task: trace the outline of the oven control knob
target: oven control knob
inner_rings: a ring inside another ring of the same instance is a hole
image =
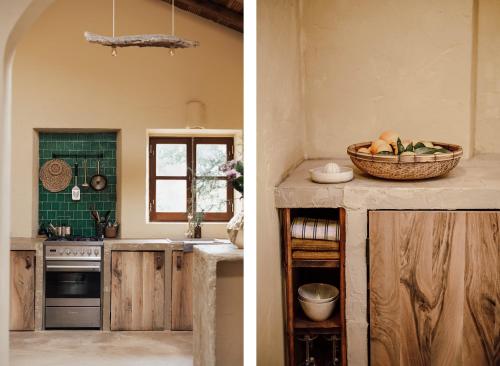
[[[82,248],[81,250],[80,248],[80,253],[83,255],[85,252],[84,248]]]
[[[94,254],[97,256],[99,253],[99,249],[97,248],[94,249]]]
[[[70,249],[66,249],[65,253],[68,255],[70,255],[71,252]]]
[[[91,255],[91,249],[89,249],[91,248],[87,249],[87,254],[90,255]]]
[[[59,249],[59,254],[61,254],[61,256],[64,252],[64,250],[63,249]]]
[[[73,249],[73,254],[76,255],[77,255],[77,249]]]

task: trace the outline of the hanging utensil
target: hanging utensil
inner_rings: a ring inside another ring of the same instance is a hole
[[[78,186],[78,165],[76,162],[74,166],[74,171],[75,185],[72,189],[72,200],[75,201],[79,201],[81,197],[80,196],[80,189]]]
[[[104,190],[107,186],[107,180],[106,176],[100,174],[100,160],[98,160],[97,163],[97,174],[91,177],[90,184],[91,187],[96,191],[100,191]]]
[[[84,182],[82,184],[82,188],[84,189],[88,189],[89,187],[89,185],[87,181],[87,162],[86,158],[83,162],[84,168]]]

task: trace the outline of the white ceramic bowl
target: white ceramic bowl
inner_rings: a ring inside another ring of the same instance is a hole
[[[328,319],[331,315],[335,308],[336,303],[338,299],[335,299],[329,302],[323,303],[316,303],[308,302],[304,301],[299,298],[299,302],[303,310],[307,317],[314,321],[323,321]]]
[[[324,173],[324,167],[315,168],[309,170],[311,177],[312,181],[319,183],[338,183],[347,182],[353,179],[353,172],[352,168],[348,167],[341,166],[339,172],[333,173]]]
[[[303,301],[315,303],[323,303],[331,301],[335,299],[339,296],[339,290],[334,286],[329,284],[319,283],[308,283],[300,286],[298,290],[299,298],[303,299]]]
[[[338,297],[338,296],[332,299],[318,300],[314,300],[314,301],[306,299],[299,295],[298,298],[300,300],[305,301],[303,302],[318,303],[318,304],[330,302],[337,299]]]

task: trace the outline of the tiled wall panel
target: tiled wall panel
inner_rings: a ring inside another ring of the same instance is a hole
[[[40,133],[39,145],[40,167],[47,161],[53,158],[53,154],[103,154],[100,173],[107,177],[108,185],[106,189],[100,192],[96,192],[91,187],[85,190],[81,187],[84,178],[83,163],[84,158],[62,158],[73,168],[76,162],[79,166],[78,184],[81,190],[81,201],[72,201],[71,192],[74,185],[74,177],[71,183],[64,191],[53,193],[45,190],[39,180],[39,221],[45,225],[52,222],[55,226],[65,224],[72,227],[74,235],[83,236],[95,236],[94,222],[91,218],[89,208],[94,205],[102,215],[108,210],[112,211],[110,216],[113,221],[116,215],[116,133]],[[88,158],[87,163],[87,181],[89,182],[92,175],[96,174],[97,164],[97,158]]]

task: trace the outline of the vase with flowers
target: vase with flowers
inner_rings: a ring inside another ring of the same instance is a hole
[[[243,198],[244,190],[244,166],[242,161],[235,160],[231,160],[220,166],[220,170],[226,175],[228,181],[232,183],[234,189],[241,194],[240,201],[241,199],[241,208],[228,223],[227,228],[229,239],[234,245],[243,250],[243,243],[244,237],[243,233],[244,221]]]

